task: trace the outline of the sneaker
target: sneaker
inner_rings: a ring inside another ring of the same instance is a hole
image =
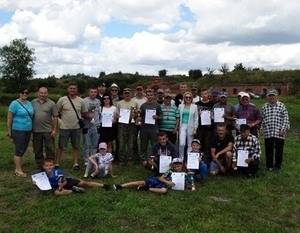
[[[116,190],[118,190],[122,189],[122,186],[119,184],[113,184],[113,188]]]
[[[141,185],[137,187],[136,190],[141,191],[147,191],[148,190],[147,186]]]
[[[75,186],[73,186],[72,189],[73,192],[76,193],[84,193],[85,191],[85,189],[81,187]]]
[[[88,178],[88,175],[86,174],[85,173],[83,177],[84,179]]]
[[[271,167],[267,167],[266,170],[271,172],[272,170],[273,172],[273,168]]]
[[[73,170],[78,171],[80,170],[80,166],[78,164],[74,164],[73,166]]]
[[[54,167],[55,168],[59,168],[61,166],[59,164],[55,164]]]
[[[97,172],[96,174],[95,172],[91,174],[90,177],[93,178],[97,177]]]
[[[105,190],[110,190],[110,185],[106,184],[104,184],[103,187]]]

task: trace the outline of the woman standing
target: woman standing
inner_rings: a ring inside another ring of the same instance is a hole
[[[101,115],[101,127],[100,138],[100,142],[106,142],[107,146],[107,151],[108,153],[112,153],[112,141],[115,140],[116,136],[117,124],[115,117],[116,117],[116,108],[113,104],[111,96],[108,94],[104,94],[102,98]],[[110,124],[106,124],[111,120],[111,126],[107,126]]]
[[[180,158],[184,158],[184,149],[187,141],[188,150],[186,151],[191,151],[191,144],[193,139],[196,134],[198,126],[198,112],[197,107],[196,105],[192,103],[192,94],[189,92],[185,92],[183,95],[183,103],[179,105],[178,109],[179,109],[180,120],[179,135],[179,154]]]
[[[9,106],[7,120],[8,136],[14,140],[15,148],[14,162],[15,166],[15,175],[19,177],[26,177],[26,173],[23,172],[22,167],[23,156],[27,150],[31,135],[32,127],[32,121],[34,114],[34,110],[32,104],[27,99],[29,92],[26,87],[19,88],[19,98],[13,101]]]

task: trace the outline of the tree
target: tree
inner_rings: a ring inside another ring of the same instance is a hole
[[[242,63],[236,63],[234,67],[233,71],[246,71],[246,69],[243,65]]]
[[[158,71],[158,76],[161,77],[165,77],[167,74],[167,70],[165,69],[161,70]]]
[[[33,68],[36,59],[34,55],[34,49],[29,49],[26,43],[27,39],[26,38],[22,39],[15,39],[9,44],[11,45],[6,45],[0,48],[0,57],[1,61],[0,70],[3,80],[7,81],[8,84],[7,89],[10,89],[10,91],[15,91],[21,86],[26,84],[28,80],[32,78],[35,73]]]
[[[103,71],[102,70],[99,74],[99,78],[101,78],[105,76],[107,74]]]
[[[225,64],[227,63],[223,64],[219,70],[223,75],[224,76],[226,76],[228,74],[229,70],[229,68],[227,64]]]
[[[193,79],[198,79],[202,77],[203,76],[202,71],[203,70],[197,69],[193,70],[189,70],[188,75],[189,73],[189,77],[191,77]]]
[[[207,74],[210,78],[211,77],[214,75],[215,69],[207,67],[206,70],[207,68]]]

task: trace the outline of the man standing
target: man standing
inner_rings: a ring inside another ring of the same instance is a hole
[[[59,163],[61,159],[63,150],[67,145],[69,138],[71,138],[71,142],[73,150],[73,170],[79,170],[80,168],[78,164],[78,151],[80,140],[81,131],[79,123],[79,119],[86,117],[92,119],[93,115],[92,114],[88,115],[87,113],[87,109],[84,103],[83,99],[77,96],[78,90],[77,82],[70,82],[67,87],[67,91],[68,95],[60,98],[57,103],[58,111],[60,115],[61,120],[60,125],[60,132],[58,146],[56,161],[55,166],[59,167]]]
[[[142,122],[140,134],[141,148],[140,150],[141,158],[143,161],[147,155],[148,142],[150,141],[150,142],[153,147],[153,144],[157,141],[158,125],[158,120],[162,119],[162,111],[160,105],[156,102],[154,100],[154,94],[153,90],[149,89],[146,92],[147,102],[141,105],[141,122]]]
[[[274,90],[268,90],[267,94],[268,102],[264,104],[261,113],[262,117],[262,121],[260,134],[265,136],[265,140],[266,166],[267,170],[272,171],[273,169],[276,171],[280,171],[282,163],[283,158],[283,154],[284,142],[286,132],[290,127],[288,112],[284,104],[277,100],[278,91],[273,89]],[[273,164],[274,150],[275,148],[275,164]]]
[[[102,103],[102,99],[103,95],[106,91],[106,84],[103,82],[101,82],[98,86],[97,91],[98,89],[98,93],[96,98],[100,100],[100,103]]]
[[[175,96],[175,105],[178,107],[181,103],[183,99],[183,95],[187,90],[187,84],[183,83],[181,83],[179,89],[180,89],[180,93]]]
[[[243,166],[238,166],[238,170],[239,170],[250,178],[254,177],[258,170],[259,164],[259,160],[261,153],[261,149],[259,141],[256,136],[250,134],[250,129],[249,125],[243,123],[240,127],[240,133],[239,135],[235,137],[233,149],[233,157],[238,159],[239,160],[238,156],[242,156],[242,158],[240,158],[244,164]]]
[[[85,165],[87,165],[89,156],[97,153],[99,136],[98,132],[98,128],[100,124],[99,114],[100,112],[100,101],[97,97],[96,99],[97,93],[97,88],[95,88],[91,87],[90,89],[89,87],[89,96],[85,98],[84,97],[84,102],[89,114],[92,116],[92,119],[88,118],[84,120],[85,126],[83,130],[83,134],[84,156],[84,161]]]
[[[48,98],[48,89],[43,86],[38,89],[38,98],[32,100],[32,104],[35,112],[33,120],[33,147],[35,155],[35,159],[39,170],[43,170],[43,167],[42,167],[44,159],[43,150],[43,145],[45,145],[45,149],[46,157],[54,160],[55,156],[55,137],[57,132],[58,116],[58,112],[56,104]]]
[[[193,84],[191,87],[191,91],[193,99],[192,103],[196,103],[200,101],[200,96],[198,94],[198,89],[197,85]]]
[[[133,163],[134,155],[134,149],[133,151],[134,144],[134,140],[136,140],[136,130],[135,121],[136,115],[133,111],[134,108],[137,109],[139,105],[135,101],[131,100],[131,88],[124,88],[123,93],[124,99],[117,103],[117,115],[119,120],[118,125],[118,138],[119,146],[118,157],[121,165],[130,165]]]
[[[156,93],[157,93],[157,95],[156,102],[160,105],[162,105],[164,102],[164,95],[165,93],[163,89],[158,89]]]
[[[212,161],[210,165],[210,174],[212,175],[216,175],[221,172],[223,174],[225,174],[230,168],[231,170],[232,152],[234,140],[233,136],[226,133],[226,125],[224,124],[218,124],[217,127],[217,136],[213,138],[211,148],[211,153]]]

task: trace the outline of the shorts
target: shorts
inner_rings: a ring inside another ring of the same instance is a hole
[[[212,161],[210,165],[210,171],[215,171],[213,172],[219,173],[220,171],[220,169],[216,163]],[[224,166],[226,166],[226,160],[225,156],[221,156],[223,157],[219,157],[218,159],[220,163]]]
[[[67,182],[67,184],[62,188],[69,190],[71,190],[73,186],[78,186],[78,184],[82,181],[77,179],[71,178],[66,178]]]
[[[30,141],[31,133],[31,131],[24,131],[16,130],[12,130],[12,137],[14,141],[15,147],[15,156],[22,157],[25,153],[28,147],[28,145]]]
[[[60,129],[59,141],[58,144],[60,148],[65,148],[67,145],[69,137],[70,139],[71,137],[71,141],[72,147],[76,149],[79,148],[80,138],[81,133],[81,129],[80,128],[78,129]]]
[[[150,178],[146,180],[145,181],[147,188],[168,188],[168,185],[164,183],[160,182],[158,177],[152,177],[154,178]]]

